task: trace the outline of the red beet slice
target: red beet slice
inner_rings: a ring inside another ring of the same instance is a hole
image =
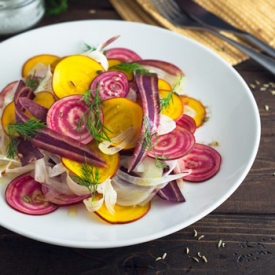
[[[209,179],[215,175],[219,171],[221,163],[221,155],[213,148],[207,145],[201,144],[196,143],[190,153],[182,158],[185,164],[185,169],[190,169],[192,173],[183,178],[185,181],[196,182],[200,182]]]
[[[117,59],[124,62],[131,62],[136,61],[141,59],[141,58],[138,54],[133,51],[126,48],[113,48],[105,51],[105,56],[106,54],[107,59]]]
[[[176,181],[175,180],[170,182],[166,185],[166,186],[158,191],[157,194],[159,197],[165,200],[173,202],[184,202],[186,201]]]
[[[98,75],[92,82],[90,86],[92,93],[93,98],[97,92],[102,101],[110,98],[119,97],[124,97],[128,94],[129,88],[128,80],[126,76],[123,72],[114,71],[110,71],[108,72],[104,72]]]
[[[192,133],[194,133],[196,130],[196,124],[194,119],[190,116],[186,114],[183,114],[176,122],[176,124],[188,130]]]
[[[78,196],[74,194],[64,194],[59,192],[53,188],[47,188],[46,186],[42,186],[42,191],[46,199],[51,202],[57,205],[63,205],[61,206],[70,205],[76,204],[91,196],[91,195],[87,194],[89,195]]]
[[[44,196],[41,189],[41,184],[33,179],[33,177],[28,173],[20,176],[11,181],[6,190],[5,195],[6,200],[9,205],[16,210],[23,213],[31,215],[42,215],[50,213],[58,209],[58,206],[50,202],[44,201]]]
[[[64,135],[68,136],[85,144],[89,143],[93,138],[93,137],[85,127],[85,120],[79,128],[78,125],[79,121],[83,115],[88,112],[88,107],[82,99],[83,97],[80,95],[71,95],[73,96],[68,96],[61,99],[57,101],[52,105],[48,111],[47,116],[47,126],[52,129]]]
[[[195,144],[195,138],[193,134],[189,131],[182,127],[178,126],[176,126],[176,127],[173,131],[163,135],[157,137],[157,141],[153,148],[153,151],[148,152],[148,156],[153,157],[155,157],[155,153],[159,158],[167,159],[169,160],[182,158],[183,156],[187,154],[191,151]]]

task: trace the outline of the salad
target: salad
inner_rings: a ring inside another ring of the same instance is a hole
[[[197,183],[210,179],[220,170],[221,157],[217,150],[208,145],[197,143],[194,134],[197,128],[201,127],[206,118],[206,110],[201,102],[184,94],[185,75],[180,68],[166,61],[143,58],[129,48],[110,48],[110,44],[119,38],[116,36],[96,47],[91,47],[85,52],[63,57],[47,54],[35,55],[22,64],[22,79],[7,84],[0,93],[1,134],[0,149],[1,165],[0,176],[13,175],[13,180],[7,185],[5,196],[7,203],[16,210],[28,215],[39,215],[51,213],[60,207],[78,203],[84,203],[88,212],[93,212],[109,223],[127,223],[135,221],[146,215],[155,196],[160,197],[165,202],[184,203],[183,181]]]

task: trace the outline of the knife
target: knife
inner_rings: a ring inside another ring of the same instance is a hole
[[[180,7],[182,11],[189,15],[191,17],[198,22],[203,24],[208,27],[213,28],[219,31],[223,30],[234,34],[238,37],[250,43],[263,51],[269,55],[275,58],[275,49],[265,43],[256,37],[251,34],[236,28],[224,21],[220,18],[214,14],[208,11],[198,4],[190,0],[175,0]]]

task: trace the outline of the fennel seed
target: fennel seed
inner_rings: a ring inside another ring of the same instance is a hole
[[[167,253],[164,253],[162,257],[162,259],[165,259],[167,255]]]
[[[261,87],[260,89],[261,91],[265,91],[267,89],[265,87]]]
[[[255,85],[254,84],[250,84],[250,87],[253,89],[255,89]]]
[[[208,262],[206,257],[204,256],[202,256],[203,261],[206,263]]]
[[[198,240],[200,240],[204,238],[206,236],[202,235],[198,237]]]
[[[198,236],[197,235],[197,232],[194,228],[194,237]]]
[[[260,82],[257,80],[254,82],[258,85],[260,85]]]
[[[225,243],[223,241],[222,246],[223,247],[225,247]]]
[[[158,257],[154,260],[157,261],[158,261],[162,259],[162,257]]]
[[[196,257],[192,257],[192,258],[194,261],[199,262],[199,259]]]
[[[220,248],[223,242],[222,240],[219,240],[218,245],[219,249]]]
[[[270,93],[273,95],[275,95],[275,90],[271,90]]]
[[[190,248],[186,247],[186,254],[189,254],[189,249]],[[275,173],[274,172],[274,174],[275,174]]]
[[[269,105],[265,105],[265,110],[268,111],[269,111]]]
[[[202,257],[201,252],[198,252],[197,255],[201,258]]]

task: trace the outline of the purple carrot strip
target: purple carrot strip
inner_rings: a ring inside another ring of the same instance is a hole
[[[171,181],[163,188],[158,191],[157,194],[159,197],[165,200],[173,202],[184,202],[186,201],[176,181]]]
[[[145,132],[148,131],[151,136],[155,133],[158,127],[160,118],[160,102],[158,88],[158,79],[156,74],[150,73],[136,73],[135,76],[136,83],[142,100],[142,105],[144,118],[138,140],[131,160],[128,168],[128,172],[132,171],[142,160],[147,154],[146,150],[147,144],[145,137]],[[145,128],[149,126],[149,130]],[[148,119],[148,121],[144,120]]]
[[[19,102],[22,106],[23,107],[31,114],[37,119],[43,122],[46,122],[46,120],[48,109],[38,104],[26,97],[21,97],[20,99],[19,97]]]
[[[22,166],[25,166],[32,162],[33,162],[44,157],[44,155],[34,146],[32,144],[29,140],[20,139],[18,146],[18,156],[21,162]]]

